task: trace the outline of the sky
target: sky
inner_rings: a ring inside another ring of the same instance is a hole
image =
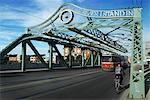
[[[0,51],[4,48],[9,44],[14,41],[17,37],[21,36],[25,31],[25,27],[36,25],[44,21],[50,17],[62,4],[67,3],[72,3],[81,7],[91,9],[108,9],[127,8],[131,8],[132,6],[132,4],[138,4],[140,7],[142,4],[143,10],[143,15],[142,13],[143,18],[142,23],[143,21],[143,30],[144,42],[150,41],[150,12],[149,14],[150,6],[150,0],[140,0],[0,0]],[[44,49],[45,45],[46,44],[40,43],[37,44],[35,41],[34,45],[35,45],[39,48],[41,52],[45,52],[46,49]],[[17,50],[13,52],[17,52],[18,49],[15,49]]]

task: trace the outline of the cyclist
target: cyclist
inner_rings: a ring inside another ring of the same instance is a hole
[[[120,77],[120,84],[122,85],[123,78],[123,74],[125,74],[123,68],[123,66],[122,68],[119,62],[115,68],[115,79],[117,76]]]

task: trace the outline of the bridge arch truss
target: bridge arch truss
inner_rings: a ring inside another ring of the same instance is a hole
[[[142,17],[141,18],[142,8],[123,9],[103,10],[93,10],[82,8],[72,4],[64,4],[48,19],[42,23],[38,25],[26,28],[26,33],[20,37],[15,41],[1,51],[0,54],[1,62],[5,55],[9,52],[16,46],[20,43],[22,43],[22,71],[26,70],[25,69],[26,44],[28,44],[35,53],[38,56],[42,63],[46,63],[44,61],[36,49],[31,42],[31,40],[43,41],[49,43],[49,68],[53,67],[52,66],[52,61],[53,47],[60,57],[62,56],[55,44],[61,44],[69,47],[69,61],[68,65],[62,58],[62,63],[70,68],[72,67],[72,62],[71,51],[73,47],[80,47],[83,51],[88,48],[91,52],[91,66],[95,66],[95,64],[100,65],[100,59],[101,51],[106,51],[122,55],[127,53],[128,51],[127,47],[123,46],[119,41],[114,34],[117,33],[124,34],[123,36],[129,37],[132,42],[130,42],[132,50],[132,60],[130,76],[130,89],[129,98],[145,98],[144,75],[144,65],[143,58],[144,60],[143,45],[142,22],[141,23]],[[82,57],[82,61],[81,66],[86,66],[87,61],[84,61],[84,51]],[[124,41],[129,38],[120,38]],[[95,58],[93,55],[93,52],[96,52]]]

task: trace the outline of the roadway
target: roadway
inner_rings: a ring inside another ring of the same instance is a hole
[[[50,100],[67,99],[72,100],[79,99],[93,99],[99,99],[97,100],[104,99],[119,99],[122,94],[123,93],[117,94],[113,86],[114,73],[112,72],[107,72],[103,71],[99,68],[89,68],[87,69],[57,70],[47,71],[33,72],[19,73],[5,74],[1,74],[0,88],[1,100],[18,100],[22,99],[29,100],[33,99],[34,100],[41,100],[46,99]],[[125,81],[126,79],[125,85],[127,85],[128,77],[128,70],[126,70],[126,74]]]

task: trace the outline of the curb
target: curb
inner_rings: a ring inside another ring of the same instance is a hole
[[[150,100],[150,88],[146,96],[146,100]]]
[[[128,98],[129,89],[126,89],[122,94],[120,98],[118,99],[121,100],[127,100]]]
[[[128,97],[129,89],[126,89],[123,93],[119,99],[120,100],[131,100],[133,99],[128,99]],[[147,94],[145,99],[143,100],[150,100],[150,89]]]

